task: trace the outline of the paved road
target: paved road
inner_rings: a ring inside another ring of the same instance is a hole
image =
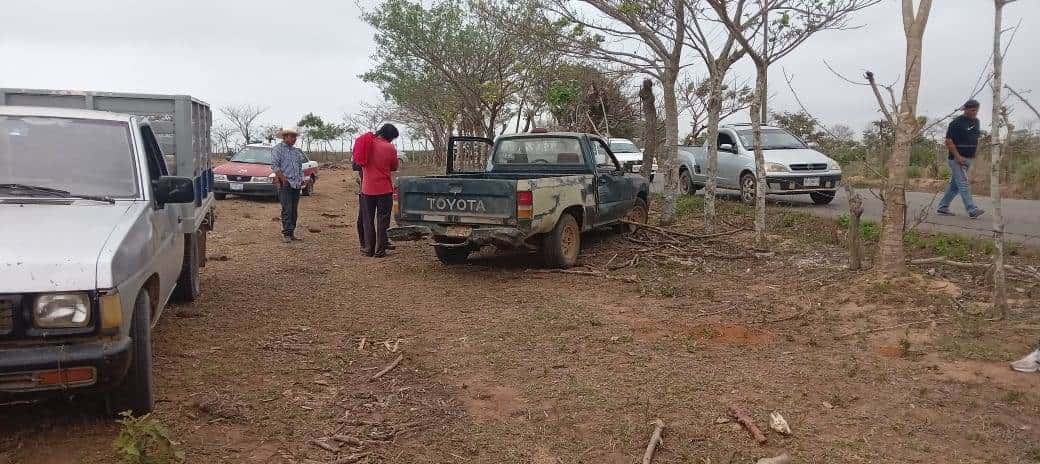
[[[984,237],[991,236],[992,218],[992,204],[988,197],[974,197],[976,204],[988,212],[976,220],[968,218],[958,197],[950,208],[957,216],[950,217],[937,215],[934,211],[939,199],[934,193],[908,192],[908,221],[915,221],[920,211],[927,209],[929,214],[919,226],[920,230]],[[1003,199],[1003,212],[1006,226],[1005,231],[1008,240],[1035,248],[1040,248],[1040,200]],[[776,196],[768,197],[771,202],[799,209],[818,215],[828,217],[837,217],[848,212],[847,197],[843,191],[839,191],[839,195],[831,204],[824,206],[813,205],[808,195]],[[878,222],[882,212],[882,202],[867,189],[857,189],[864,201],[864,218]],[[738,201],[736,192],[720,190],[720,194],[725,195],[728,200]],[[659,192],[662,184],[660,179],[655,179],[654,190]]]

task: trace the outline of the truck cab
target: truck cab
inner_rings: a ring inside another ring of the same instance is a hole
[[[156,122],[141,116],[101,111],[34,106],[5,106],[0,98],[0,217],[4,218],[0,234],[0,402],[79,393],[104,393],[112,412],[148,413],[153,407],[151,331],[169,300],[191,301],[200,294],[199,268],[204,264],[205,237],[213,222],[213,195],[205,191],[206,165],[197,166],[192,147],[167,159],[160,144],[166,140]],[[51,97],[41,91],[17,93],[25,100],[40,102],[27,97]],[[196,120],[199,133],[208,136],[208,121]]]
[[[612,152],[606,140],[591,134],[556,132],[538,132],[502,136],[495,141],[478,137],[455,137],[450,142],[446,174],[441,176],[401,177],[395,190],[397,227],[391,230],[391,237],[397,240],[431,239],[438,258],[446,264],[463,263],[470,254],[486,245],[541,251],[548,265],[556,267],[570,267],[576,263],[580,247],[580,233],[598,227],[624,225],[623,221],[645,223],[648,213],[649,186],[641,176],[626,173]],[[485,147],[486,168],[480,171],[455,171],[456,146],[461,142],[477,143]]]

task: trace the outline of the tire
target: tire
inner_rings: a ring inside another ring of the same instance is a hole
[[[176,301],[181,302],[193,302],[201,293],[200,270],[203,257],[201,230],[190,234],[185,234],[184,258],[183,260],[182,269],[177,281],[173,296]]]
[[[757,186],[757,180],[753,174],[749,173],[745,173],[740,178],[740,189],[741,201],[748,206],[753,206],[755,202]]]
[[[312,175],[307,183],[307,187],[304,188],[301,192],[301,196],[311,196],[314,190],[316,180]]]
[[[697,185],[693,183],[692,177],[689,170],[685,169],[680,170],[679,185],[679,190],[680,194],[685,195],[694,195],[699,189]]]
[[[227,194],[225,193],[214,193],[214,198],[217,200],[224,200],[227,198]]]
[[[642,198],[637,197],[635,204],[624,216],[624,220],[643,224],[647,224],[649,213],[647,202]],[[617,233],[630,234],[636,232],[639,227],[623,223],[617,226],[615,230]]]
[[[810,196],[814,204],[819,205],[825,205],[830,203],[834,199],[836,191],[820,191],[818,192],[810,192]]]
[[[551,267],[567,269],[575,265],[580,251],[581,240],[580,231],[577,220],[571,214],[563,214],[558,221],[553,230],[544,239],[542,250],[546,264]]]
[[[154,397],[152,363],[151,322],[151,307],[149,294],[147,290],[142,289],[136,300],[130,331],[131,345],[131,358],[130,365],[121,385],[109,394],[108,401],[110,414],[117,415],[125,411],[129,411],[137,417],[151,412],[154,406]]]
[[[436,256],[441,263],[448,265],[455,265],[464,264],[467,260],[470,254],[470,250],[465,247],[454,247],[436,246],[435,244],[434,248]]]

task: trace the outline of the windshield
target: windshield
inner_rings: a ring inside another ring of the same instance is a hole
[[[495,165],[516,164],[537,164],[554,165],[574,167],[583,165],[582,151],[578,139],[567,137],[527,137],[503,140],[498,144],[493,160]]]
[[[272,149],[268,148],[254,147],[246,147],[241,151],[234,155],[230,161],[243,163],[260,164],[272,164]]]
[[[623,141],[615,141],[610,143],[610,148],[611,152],[616,153],[639,153],[640,151],[638,147],[631,142]]]
[[[798,138],[783,129],[762,129],[762,144],[764,150],[785,149],[799,149],[806,148],[805,144]],[[737,130],[738,135],[743,146],[749,150],[754,148],[753,130]]]
[[[127,122],[46,117],[0,115],[0,184],[22,184],[66,191],[79,195],[90,195],[123,198],[137,197],[139,192],[137,176],[131,147],[129,126]],[[15,195],[1,191],[0,195]],[[18,196],[27,194],[19,191]]]

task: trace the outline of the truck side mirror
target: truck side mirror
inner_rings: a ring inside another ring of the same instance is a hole
[[[167,176],[163,176],[152,182],[156,201],[159,205],[182,203],[191,203],[195,201],[195,194],[193,180],[187,177]]]
[[[814,149],[818,149],[819,147],[819,145],[815,142],[808,142],[807,145],[808,148]]]
[[[721,151],[730,152],[734,152],[734,148],[732,144],[726,143],[724,143],[719,145],[719,150]]]

